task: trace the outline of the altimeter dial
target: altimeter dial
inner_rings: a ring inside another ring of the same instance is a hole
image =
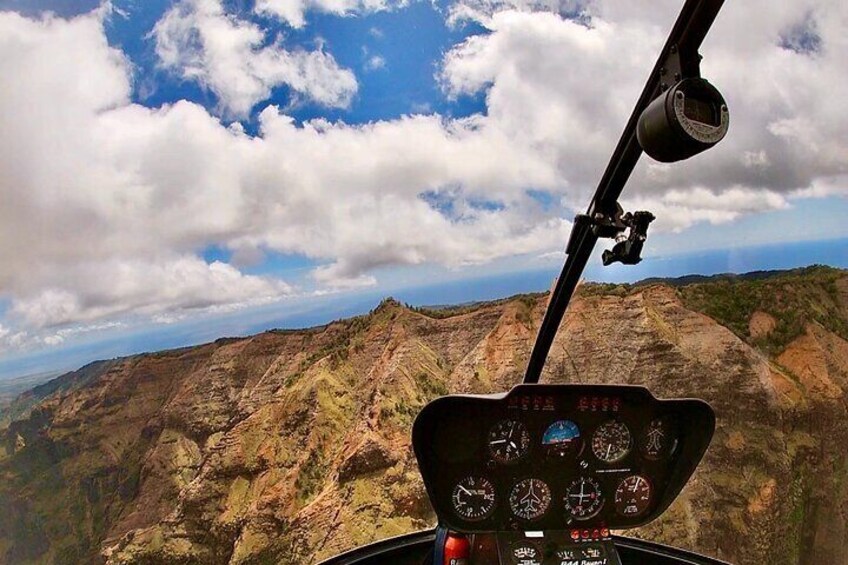
[[[652,495],[652,489],[651,484],[646,478],[639,475],[631,475],[620,482],[615,493],[615,508],[618,513],[623,516],[632,517],[640,516],[646,512],[650,504]]]
[[[527,454],[530,444],[530,438],[526,426],[518,420],[509,419],[500,421],[490,429],[488,436],[488,446],[489,452],[493,459],[501,463],[512,463],[520,459]]]
[[[580,477],[572,482],[568,487],[564,498],[565,508],[568,513],[574,518],[578,520],[586,520],[591,518],[598,514],[603,505],[604,501],[599,483],[594,479],[590,477]]]
[[[550,505],[551,499],[551,493],[550,489],[546,483],[538,479],[533,478],[523,480],[519,482],[512,488],[509,498],[510,507],[514,515],[524,520],[530,521],[538,519],[545,515]]]
[[[613,463],[621,460],[630,452],[632,445],[632,437],[629,428],[622,422],[615,420],[609,420],[597,428],[594,433],[592,439],[592,450],[595,456],[600,460],[606,463]]]
[[[452,502],[455,513],[461,518],[468,521],[480,521],[490,516],[494,510],[496,502],[495,488],[489,480],[483,477],[469,476],[459,481],[453,489]]]

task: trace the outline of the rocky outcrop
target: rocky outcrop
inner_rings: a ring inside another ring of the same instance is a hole
[[[0,438],[0,563],[311,563],[373,540],[431,526],[434,519],[408,442],[413,419],[425,402],[449,392],[500,392],[520,380],[547,298],[538,294],[449,311],[419,311],[388,300],[368,315],[309,330],[276,332],[99,364],[61,379],[29,402]],[[845,392],[848,379],[848,276],[838,271],[815,269],[753,281],[725,279],[680,286],[584,287],[562,324],[543,377],[548,382],[628,383],[646,385],[659,397],[702,397],[714,405],[718,419],[717,435],[704,461],[680,497],[661,519],[634,533],[743,564],[848,563],[848,472]],[[788,313],[799,312],[810,303],[827,315],[802,314],[800,326]]]

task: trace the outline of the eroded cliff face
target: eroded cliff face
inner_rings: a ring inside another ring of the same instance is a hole
[[[452,312],[422,312],[388,300],[369,315],[311,330],[276,332],[100,364],[51,392],[3,433],[0,460],[0,558],[6,562],[209,563],[311,563],[373,540],[432,526],[434,521],[409,443],[411,422],[426,401],[446,393],[504,391],[520,380],[546,301],[546,296],[518,298]],[[813,269],[758,286],[758,302],[732,308],[732,319],[715,312],[711,286],[587,287],[572,306],[555,343],[543,378],[549,382],[624,383],[646,385],[658,397],[700,397],[713,404],[719,425],[708,455],[681,496],[663,517],[635,534],[742,563],[848,563],[848,433],[845,398],[848,382],[848,274]],[[802,309],[784,296],[788,285],[827,316],[803,315],[802,325],[786,331],[786,312]]]

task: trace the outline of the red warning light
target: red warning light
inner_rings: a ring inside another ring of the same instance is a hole
[[[453,532],[449,532],[446,538],[444,548],[444,565],[466,565],[470,557],[470,544],[466,536]]]

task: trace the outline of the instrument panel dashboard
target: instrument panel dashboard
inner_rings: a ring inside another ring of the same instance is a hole
[[[680,492],[708,447],[715,427],[715,415],[707,403],[695,399],[657,400],[645,387],[602,385],[531,385],[518,385],[508,393],[493,395],[451,395],[434,400],[421,411],[413,427],[413,445],[430,500],[442,525],[459,532],[533,531],[568,530],[575,532],[598,532],[642,526],[660,515]]]

